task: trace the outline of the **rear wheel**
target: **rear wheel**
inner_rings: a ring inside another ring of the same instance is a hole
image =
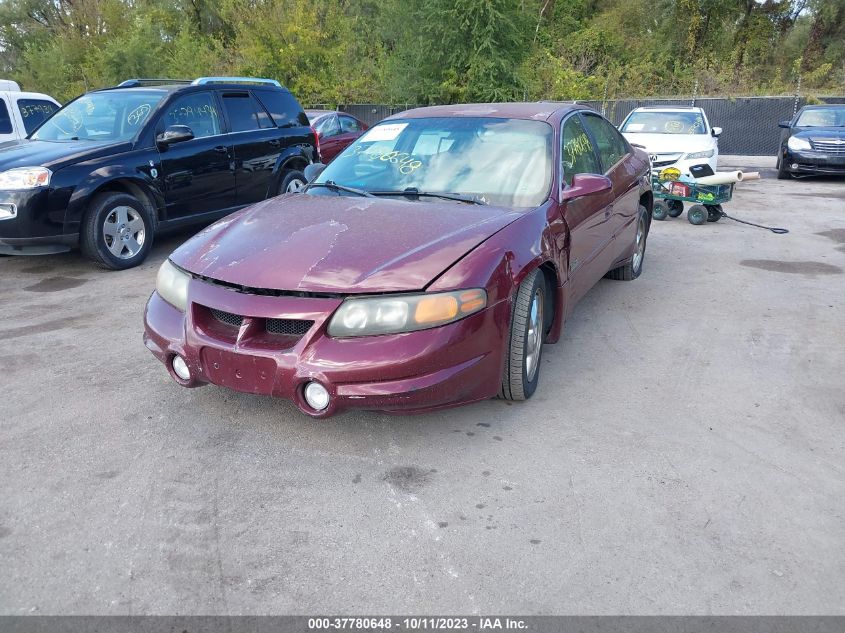
[[[303,173],[299,171],[289,171],[285,177],[282,180],[279,187],[278,195],[282,195],[288,193],[298,192],[307,182]]]
[[[667,214],[671,217],[678,217],[682,214],[684,209],[683,202],[679,200],[668,200],[667,202],[669,209]]]
[[[669,214],[669,207],[667,201],[662,200],[658,200],[654,202],[652,214],[653,219],[661,221],[666,219]]]
[[[641,205],[634,242],[633,254],[630,260],[626,263],[609,271],[605,276],[611,279],[628,281],[635,279],[640,276],[642,271],[648,231],[648,221],[647,223],[648,212],[646,208]]]
[[[136,266],[145,260],[152,246],[154,229],[151,217],[141,202],[133,196],[125,193],[112,192],[100,194],[94,198],[84,219],[81,234],[81,248],[84,255],[101,267],[114,270],[121,270]]]
[[[535,270],[521,283],[513,299],[512,313],[502,381],[498,396],[503,399],[515,401],[528,399],[535,392],[539,379],[541,358],[546,326],[545,312],[547,287],[543,273],[539,270]]]
[[[716,222],[720,220],[722,216],[723,212],[721,205],[705,205],[708,213],[708,222]]]

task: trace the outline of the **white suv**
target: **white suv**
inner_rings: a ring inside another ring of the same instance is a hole
[[[645,148],[649,155],[654,169],[663,169],[670,166],[678,168],[683,175],[690,175],[689,168],[694,165],[709,164],[713,171],[717,171],[718,147],[718,138],[722,131],[719,127],[711,128],[704,110],[699,107],[642,107],[632,110],[618,128],[629,142]]]
[[[19,140],[25,138],[39,125],[61,107],[57,101],[48,95],[39,93],[21,91],[19,85],[13,81],[0,79],[0,142]]]

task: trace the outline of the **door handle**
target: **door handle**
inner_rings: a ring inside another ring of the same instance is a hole
[[[228,147],[224,146],[216,146],[215,148],[214,146],[214,151],[221,154],[228,154]]]
[[[268,141],[268,144],[274,147],[278,147],[281,145],[281,141],[277,139],[273,139]]]

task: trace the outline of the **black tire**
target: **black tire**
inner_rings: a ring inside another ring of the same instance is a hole
[[[667,203],[669,208],[668,215],[673,218],[678,217],[682,214],[684,209],[683,202],[679,200],[668,200]]]
[[[622,265],[607,272],[605,276],[610,279],[625,281],[630,281],[639,277],[642,272],[648,234],[649,229],[648,216],[648,211],[644,206],[640,205],[637,229],[634,240],[634,254],[629,261]]]
[[[669,207],[667,202],[663,200],[658,200],[654,202],[652,213],[652,217],[654,220],[663,221],[668,217],[669,213]]]
[[[721,205],[705,205],[708,215],[707,222],[718,222],[722,217],[722,213],[723,213]]]
[[[137,266],[145,260],[151,249],[155,231],[153,222],[148,211],[137,198],[129,194],[114,192],[107,192],[95,196],[90,204],[83,221],[80,237],[80,244],[83,255],[104,269],[121,270]]]
[[[785,163],[782,156],[779,156],[777,163],[777,179],[782,180],[792,179],[792,174],[786,168]]]
[[[287,173],[280,183],[277,195],[282,195],[296,191],[302,188],[307,182],[304,173],[300,171],[295,170],[287,172]],[[290,189],[295,183],[297,189]]]
[[[687,218],[690,223],[694,225],[702,225],[707,223],[708,219],[708,210],[702,205],[697,204],[691,206],[687,211]]]
[[[522,281],[513,298],[510,327],[505,352],[505,361],[501,386],[498,394],[499,398],[512,401],[519,401],[529,399],[536,389],[539,380],[542,356],[542,346],[545,336],[548,319],[545,318],[547,286],[543,273],[539,270],[535,270]],[[532,319],[535,315],[535,302],[540,313],[536,318]],[[538,318],[540,325],[539,333],[536,329]],[[533,348],[535,355],[529,354]],[[529,368],[529,357],[532,362]]]

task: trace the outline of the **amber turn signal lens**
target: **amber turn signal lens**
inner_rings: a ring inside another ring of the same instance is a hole
[[[459,299],[461,301],[460,310],[462,314],[469,314],[478,310],[484,307],[486,303],[486,293],[482,290],[470,290],[460,294]]]
[[[419,324],[444,322],[455,318],[458,314],[458,301],[454,296],[448,295],[442,295],[423,298],[417,304],[414,317],[415,321]]]

